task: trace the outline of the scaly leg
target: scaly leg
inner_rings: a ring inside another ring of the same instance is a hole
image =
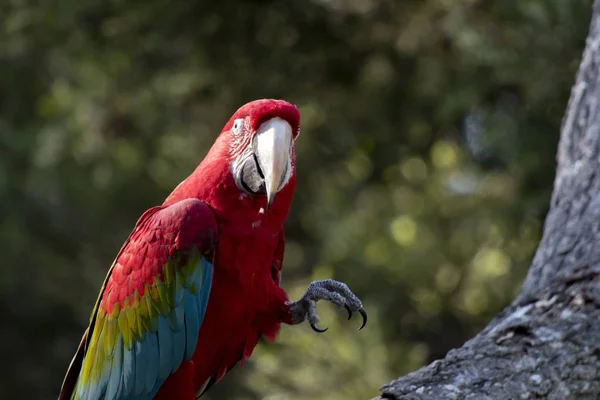
[[[367,314],[363,307],[361,302],[357,296],[344,283],[330,279],[326,280],[314,281],[308,287],[305,293],[298,301],[289,303],[292,324],[298,324],[306,320],[308,320],[313,330],[320,333],[325,332],[328,328],[322,329],[318,328],[317,323],[320,321],[316,311],[316,301],[323,300],[329,301],[339,308],[345,308],[348,312],[348,320],[352,317],[353,312],[357,312],[361,314],[363,322],[359,330],[363,328],[367,322]]]

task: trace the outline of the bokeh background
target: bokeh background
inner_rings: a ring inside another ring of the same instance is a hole
[[[263,97],[285,98],[301,107],[303,132],[298,142],[298,189],[288,222],[283,285],[295,299],[312,279],[331,277],[345,281],[363,298],[371,319],[366,329],[357,333],[358,320],[346,321],[343,313],[325,304],[318,307],[328,332],[317,336],[308,326],[284,327],[276,343],[258,347],[252,359],[226,376],[210,393],[208,399],[252,400],[367,399],[375,396],[380,385],[445,354],[481,329],[518,291],[539,239],[554,176],[554,157],[561,120],[584,44],[592,0],[405,0],[220,1],[114,0],[49,1],[5,0],[0,3],[0,244],[3,259],[0,271],[0,399],[55,399],[106,271],[141,212],[157,204],[197,165],[231,113],[246,101]]]

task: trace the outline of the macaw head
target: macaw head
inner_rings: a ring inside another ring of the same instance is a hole
[[[244,105],[236,111],[225,126],[221,134],[229,143],[229,162],[230,170],[237,188],[244,193],[250,195],[267,196],[267,210],[271,205],[277,193],[284,188],[295,174],[295,140],[299,133],[299,112],[297,107],[283,100],[264,99],[251,102]]]
[[[295,186],[295,141],[299,133],[300,114],[297,107],[283,100],[261,99],[245,104],[237,110],[226,124],[207,155],[195,171],[176,188],[165,201],[164,206],[186,198],[196,197],[211,205],[215,211],[232,218],[251,210],[264,214],[267,209],[271,221],[282,222],[287,214]]]

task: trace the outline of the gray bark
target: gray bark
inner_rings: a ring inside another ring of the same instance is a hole
[[[596,0],[586,46],[563,121],[557,157],[558,162],[550,209],[545,222],[543,235],[520,295],[481,332],[458,349],[451,350],[446,357],[381,387],[380,399],[561,399],[600,399],[600,0]]]

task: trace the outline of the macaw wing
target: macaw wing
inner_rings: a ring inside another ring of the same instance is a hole
[[[119,253],[108,274],[92,314],[90,323],[63,383],[59,400],[76,399],[96,400],[105,399],[151,399],[168,376],[176,370],[184,360],[190,359],[195,351],[199,331],[207,306],[212,280],[212,260],[217,231],[216,219],[209,207],[197,199],[189,199],[164,207],[156,207],[144,213]]]

